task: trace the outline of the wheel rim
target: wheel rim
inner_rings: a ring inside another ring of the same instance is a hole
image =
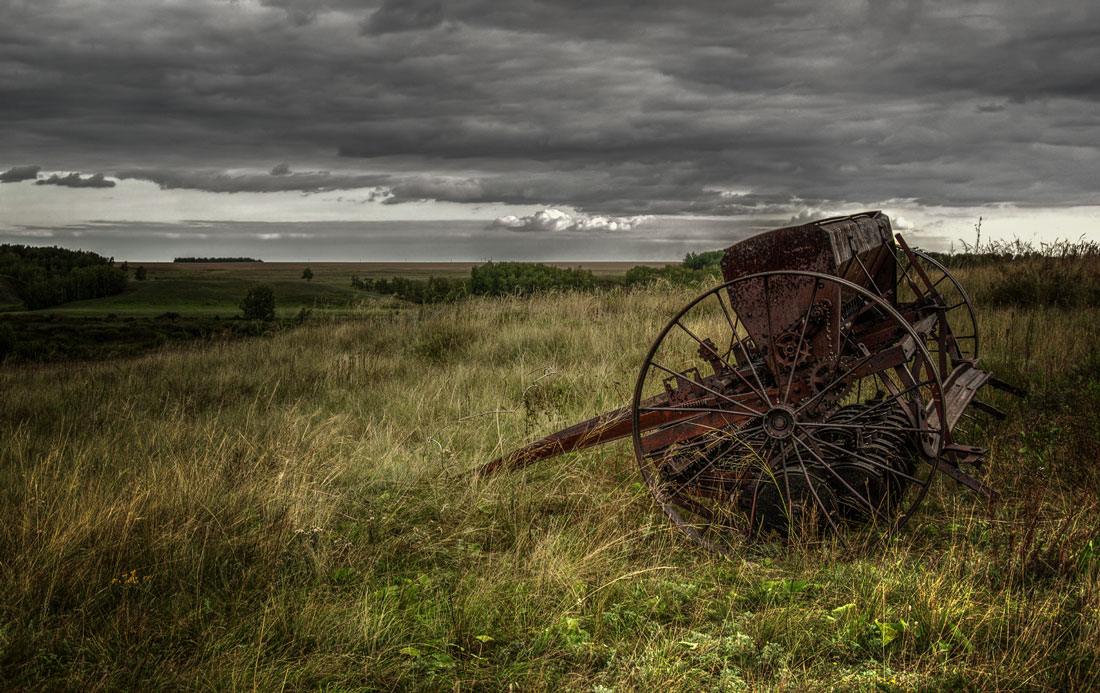
[[[979,358],[979,333],[976,316],[970,297],[960,282],[948,268],[926,252],[912,247],[912,252],[932,286],[935,295],[929,297],[927,291],[923,299],[929,302],[938,302],[947,307],[945,318],[949,333],[956,337],[955,342],[962,358],[975,359]],[[965,411],[951,432],[952,442],[969,441],[974,439],[973,416]],[[939,340],[933,339],[928,342],[930,354],[938,359]],[[910,265],[909,259],[905,257],[904,274],[917,274]],[[945,378],[950,374],[949,370],[940,374]],[[918,286],[927,285],[924,281],[918,281]]]
[[[958,279],[940,262],[922,250],[911,249],[913,260],[900,248],[897,253],[899,271],[898,276],[899,302],[918,299],[929,304],[939,304],[943,306],[947,331],[953,338],[961,358],[976,359],[979,355],[979,333],[976,316],[970,297]],[[930,354],[938,360],[939,340],[930,340],[929,347]],[[943,372],[945,378],[949,373]]]
[[[833,276],[804,271],[777,271],[750,275],[718,286],[693,299],[670,320],[652,345],[639,373],[632,406],[634,450],[644,479],[664,512],[680,529],[707,548],[727,554],[743,537],[757,536],[785,523],[785,537],[810,537],[814,526],[846,543],[869,543],[888,536],[908,520],[925,496],[935,468],[906,461],[916,437],[926,438],[927,454],[937,457],[944,442],[942,380],[924,341],[888,302],[856,285]],[[890,370],[869,370],[897,345],[883,342],[869,331],[884,326],[913,341],[913,353]],[[864,522],[853,529],[841,508],[855,505]],[[739,297],[757,294],[763,299],[753,305]],[[902,426],[899,411],[909,416],[910,424]],[[789,322],[792,304],[797,307],[797,319]],[[834,415],[847,405],[842,418]]]

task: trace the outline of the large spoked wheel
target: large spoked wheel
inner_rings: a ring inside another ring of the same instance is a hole
[[[940,262],[925,252],[916,248],[908,249],[913,257],[909,258],[902,248],[897,248],[900,296],[907,300],[917,299],[927,305],[937,305],[943,308],[943,320],[927,341],[929,352],[939,365],[941,376],[947,379],[957,359],[977,359],[979,355],[979,332],[974,309],[970,298],[959,280]],[[953,442],[966,442],[975,439],[974,420],[972,414],[964,412],[950,433]]]
[[[941,366],[941,375],[947,376],[952,361],[958,359],[977,359],[979,354],[979,334],[975,312],[970,298],[960,282],[943,264],[922,250],[898,248],[897,255],[899,303],[919,301],[927,305],[935,305],[942,308],[944,317],[943,322],[928,344],[931,355],[938,360],[941,350],[947,358],[946,369]]]
[[[644,479],[661,508],[677,526],[706,548],[725,553],[761,537],[803,541],[833,538],[848,546],[867,546],[892,534],[912,516],[927,492],[936,468],[925,461],[938,458],[944,442],[942,380],[925,340],[887,301],[855,284],[829,275],[802,271],[772,271],[743,277],[706,291],[681,309],[659,334],[641,367],[632,404],[634,450]]]

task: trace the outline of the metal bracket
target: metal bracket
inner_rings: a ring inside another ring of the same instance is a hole
[[[989,379],[988,384],[993,387],[1017,396],[1020,397],[1026,397],[1028,393],[1027,390],[1011,385],[995,377]]]
[[[988,501],[992,501],[999,497],[999,493],[991,487],[975,479],[962,471],[952,463],[941,458],[936,461],[936,468],[946,474],[959,483],[960,483],[980,495]]]
[[[992,405],[982,401],[975,399],[971,401],[971,405],[980,410],[993,416],[999,420],[1004,420],[1008,415],[1002,410]]]

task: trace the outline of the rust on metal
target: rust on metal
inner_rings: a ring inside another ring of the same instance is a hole
[[[846,543],[854,536],[886,537],[913,516],[938,470],[990,500],[997,493],[962,469],[980,466],[985,450],[960,443],[961,423],[969,408],[1003,417],[1005,412],[975,398],[985,386],[1022,394],[978,367],[978,331],[973,307],[960,282],[940,263],[894,234],[886,214],[869,212],[773,230],[726,248],[721,263],[723,283],[704,292],[672,317],[643,360],[631,404],[566,428],[522,447],[475,470],[480,475],[518,469],[547,458],[631,436],[643,478],[663,511],[694,540],[714,550],[729,551],[730,537],[832,533]]]

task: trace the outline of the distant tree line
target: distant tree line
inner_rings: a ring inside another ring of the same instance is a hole
[[[621,286],[629,287],[661,281],[667,281],[674,284],[696,284],[714,280],[718,274],[718,261],[722,254],[720,250],[712,253],[689,254],[683,263],[662,267],[636,266],[620,277],[595,277],[590,270],[561,268],[538,263],[492,262],[472,268],[469,278],[430,277],[426,280],[400,278],[360,279],[357,274],[351,277],[352,288],[393,296],[415,303],[429,303],[452,302],[472,295],[485,296],[528,295],[553,290],[588,290]],[[689,260],[695,267],[688,267]]]
[[[113,266],[113,258],[106,258],[90,251],[70,250],[57,247],[36,247],[21,245],[0,245],[0,277],[6,278],[11,291],[21,299],[29,311],[73,301],[104,297],[122,292],[127,286],[126,272]]]
[[[173,263],[237,263],[248,262],[252,263],[259,262],[263,262],[262,260],[248,257],[175,257]]]

